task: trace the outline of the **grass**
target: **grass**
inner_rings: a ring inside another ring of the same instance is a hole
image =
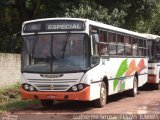
[[[21,100],[21,98],[19,92],[20,83],[17,83],[13,85],[6,88],[0,89],[0,112],[11,111],[18,109],[22,109],[30,106],[33,104],[37,104],[40,102],[36,100]]]

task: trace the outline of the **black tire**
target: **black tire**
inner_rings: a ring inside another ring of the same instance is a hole
[[[41,105],[44,107],[52,107],[54,102],[53,100],[41,100]]]
[[[107,92],[106,86],[104,82],[101,83],[100,94],[100,98],[93,101],[94,106],[100,108],[104,107],[106,105],[108,93]]]
[[[160,90],[160,83],[155,83],[154,86],[155,90]]]
[[[133,84],[133,90],[132,88],[129,92],[129,94],[131,97],[135,97],[138,93],[138,81],[136,77],[134,77]]]

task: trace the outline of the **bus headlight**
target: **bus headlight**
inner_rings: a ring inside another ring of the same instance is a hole
[[[67,90],[70,92],[77,92],[82,90],[86,88],[88,85],[83,83],[81,83],[73,86],[69,89]]]
[[[22,88],[27,91],[37,91],[37,89],[33,86],[29,84],[22,84]]]
[[[31,85],[29,88],[30,91],[34,91],[34,87]]]
[[[73,86],[72,89],[73,91],[77,91],[77,89],[78,91],[77,86]]]
[[[24,87],[25,90],[29,90],[29,85],[27,84],[25,84]]]
[[[79,84],[78,87],[79,90],[82,90],[84,88],[83,84]]]

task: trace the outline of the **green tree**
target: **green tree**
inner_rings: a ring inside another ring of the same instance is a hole
[[[128,30],[129,29],[136,31],[143,32],[148,32],[150,24],[149,24],[152,19],[152,15],[154,11],[156,8],[156,6],[157,0],[129,0],[127,2],[129,1],[130,5],[130,7],[126,10],[127,14],[127,16],[125,18],[126,24],[125,22],[125,26]]]
[[[0,14],[0,51],[3,52],[10,52],[10,48],[11,42],[12,34],[18,31],[19,31],[19,26],[20,28],[21,23],[19,22],[20,20],[18,16],[18,14],[15,8],[14,7],[13,2],[15,1],[11,0],[0,0],[0,9],[1,7]]]
[[[121,25],[121,27],[127,29],[135,31],[144,32],[149,32],[150,30],[151,24],[150,24],[152,20],[153,15],[156,11],[154,10],[157,9],[157,5],[159,0],[97,0],[96,3],[97,3],[103,6],[103,7],[108,8],[108,12],[111,13],[115,8],[119,10],[119,11],[123,11],[126,15],[125,14],[124,19],[125,23]],[[119,21],[118,18],[117,20]]]
[[[0,9],[1,7],[0,14],[0,52],[10,52],[11,39],[13,34],[19,32],[21,28],[22,23],[27,20],[43,18],[58,17],[71,17],[86,18],[97,21],[112,25],[131,30],[141,32],[145,32],[155,34],[160,34],[160,21],[159,23],[160,15],[160,0],[51,0],[0,0]],[[20,52],[20,41],[19,39],[17,48],[17,52]]]
[[[87,0],[89,1],[84,1],[80,3],[78,7],[77,6],[73,6],[73,8],[71,9],[68,8],[66,9],[67,11],[65,14],[66,17],[72,17],[81,18],[85,18],[101,22],[108,24],[110,24],[116,26],[120,26],[125,23],[124,19],[125,15],[126,15],[124,11],[116,9],[116,7],[112,12],[108,12],[108,9],[102,6],[97,4],[93,1],[91,0]]]
[[[157,3],[154,11],[152,15],[152,18],[149,24],[150,25],[149,28],[149,33],[156,34],[156,35],[160,35],[160,1],[157,1]]]

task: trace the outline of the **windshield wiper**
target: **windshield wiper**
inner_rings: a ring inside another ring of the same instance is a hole
[[[62,59],[64,59],[66,49],[69,37],[70,34],[71,33],[67,32],[65,38],[65,43],[62,50],[63,50]]]

